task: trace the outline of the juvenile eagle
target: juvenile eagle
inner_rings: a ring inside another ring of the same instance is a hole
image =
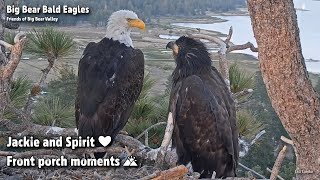
[[[176,148],[178,156],[178,164],[182,164],[186,165],[191,163],[193,171],[199,172],[202,178],[211,178],[213,171],[215,171],[218,178],[235,177],[238,158],[238,133],[236,125],[236,114],[234,102],[228,89],[223,79],[217,70],[211,66],[211,60],[207,49],[203,43],[188,37],[182,36],[177,41],[168,43],[167,48],[172,49],[174,58],[176,63],[176,67],[172,74],[173,82],[170,100],[170,110],[173,114],[174,126],[173,144]]]
[[[91,42],[86,46],[79,64],[78,75],[78,79],[77,96],[75,104],[75,111],[76,123],[78,130],[79,136],[85,137],[89,136],[95,138],[96,146],[102,146],[97,140],[99,136],[111,136],[112,140],[126,124],[131,113],[135,102],[140,94],[142,88],[144,75],[144,56],[141,50],[134,49],[130,35],[132,28],[145,29],[145,24],[134,12],[126,10],[120,10],[111,15],[108,22],[106,37],[97,43]]]

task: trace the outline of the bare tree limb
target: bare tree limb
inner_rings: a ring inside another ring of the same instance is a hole
[[[280,151],[273,167],[272,170],[270,178],[270,180],[276,180],[278,174],[280,170],[281,166],[286,154],[287,150],[287,146],[285,145],[281,151]]]
[[[168,145],[169,146],[172,136],[174,126],[173,121],[173,117],[171,112],[169,112],[167,124],[165,131],[164,137],[161,145],[161,148],[163,148],[167,149]]]
[[[5,48],[10,50],[10,52],[13,45],[10,44],[2,40],[0,40],[0,45],[4,46]]]
[[[279,180],[284,180],[284,178],[283,178],[279,175],[277,175],[277,178],[281,179]],[[267,171],[271,173],[273,171],[269,168],[267,168]]]
[[[238,45],[234,45],[229,47],[226,53],[227,53],[237,50],[242,50],[249,49],[253,52],[258,52],[258,48],[254,47],[254,45],[250,42],[245,43],[247,44]]]
[[[233,30],[232,25],[229,29],[229,32],[225,41],[224,41],[228,48],[229,44],[229,43],[231,39],[233,34]]]
[[[239,162],[238,165],[239,165],[246,170],[247,170],[253,173],[261,178],[266,179],[267,179],[267,178],[255,171],[242,164]]]
[[[259,132],[251,142],[250,145],[251,145],[255,144],[258,139],[264,134],[267,132],[264,130],[263,130]]]
[[[136,137],[136,139],[140,139],[144,134],[145,136],[145,133],[156,127],[161,126],[159,125],[164,125],[167,123],[165,122],[160,122],[158,123],[157,123],[151,126],[145,130],[140,134]]]
[[[190,37],[198,39],[205,39],[210,41],[214,43],[219,45],[221,47],[225,47],[226,49],[226,45],[225,43],[220,37],[216,37],[202,34],[192,34],[187,32],[187,35]]]
[[[283,136],[281,136],[280,139],[284,142],[293,146],[294,145],[292,140],[289,139]]]
[[[165,155],[166,157],[167,150],[172,138],[173,130],[174,126],[172,112],[169,112],[167,123],[167,125],[165,131],[164,137],[161,145],[159,149],[159,151],[157,155],[157,162],[156,166],[158,166],[162,165],[165,160]]]
[[[254,144],[259,140],[257,139],[260,139],[262,135],[266,133],[266,131],[265,130],[261,130],[258,134],[256,134],[254,139],[250,142],[247,142],[246,140],[239,138],[239,143],[242,148],[239,153],[240,158],[241,157],[245,157],[249,151],[249,150],[252,146]]]
[[[26,34],[22,32],[20,32],[15,36],[14,41],[15,44],[19,42],[21,39],[26,37]]]

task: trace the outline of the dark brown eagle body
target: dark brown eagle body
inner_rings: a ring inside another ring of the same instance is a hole
[[[178,155],[178,164],[182,164],[186,165],[191,162],[193,170],[200,173],[202,178],[211,178],[213,171],[215,171],[218,178],[229,177],[234,177],[238,160],[238,133],[236,125],[236,114],[234,102],[223,79],[217,70],[211,66],[211,60],[208,51],[202,42],[186,37],[181,37],[175,43],[179,49],[179,53],[175,55],[176,63],[177,66],[172,75],[173,80],[173,84],[170,101],[170,110],[173,114],[175,125],[174,129],[173,142]]]
[[[132,111],[134,104],[138,97],[142,89],[144,73],[144,57],[141,51],[112,40],[105,38],[97,43],[90,42],[85,49],[82,57],[79,63],[78,82],[75,114],[77,127],[79,132],[79,136],[85,137],[90,136],[95,138],[97,143],[98,136],[111,136],[113,140],[120,130],[125,126]],[[95,146],[101,146],[98,142]]]

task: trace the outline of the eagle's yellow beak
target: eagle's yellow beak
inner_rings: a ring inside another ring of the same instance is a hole
[[[138,19],[128,19],[128,24],[130,27],[134,27],[138,28],[142,30],[145,30],[145,24],[142,20]]]

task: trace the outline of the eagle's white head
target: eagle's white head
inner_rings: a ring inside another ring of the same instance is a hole
[[[141,20],[138,18],[137,14],[132,11],[126,10],[121,10],[113,13],[108,20],[106,37],[115,41],[119,41],[119,42],[124,44],[129,47],[133,47],[132,41],[130,35],[132,28],[138,28],[142,30],[146,29],[145,28],[145,23]]]

